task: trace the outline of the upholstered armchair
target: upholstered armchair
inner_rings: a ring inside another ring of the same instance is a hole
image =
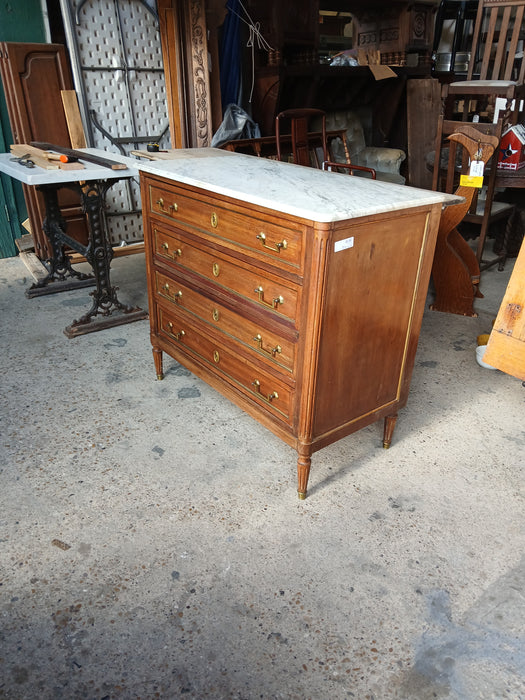
[[[351,164],[373,168],[377,174],[377,179],[399,184],[405,184],[405,179],[400,173],[401,164],[406,158],[405,151],[394,148],[366,146],[364,130],[360,119],[356,112],[348,110],[327,113],[326,125],[327,130],[345,129]],[[343,145],[333,144],[332,149],[335,160],[339,162],[345,162],[345,154]]]

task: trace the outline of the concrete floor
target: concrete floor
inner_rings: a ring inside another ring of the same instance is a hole
[[[155,380],[147,320],[68,340],[62,329],[89,308],[88,289],[28,300],[23,293],[32,281],[20,258],[0,260],[1,418],[2,422],[0,542],[0,697],[20,700],[199,698],[266,699],[525,699],[525,580],[524,533],[525,389],[516,378],[479,367],[475,361],[476,335],[490,331],[513,265],[483,273],[477,320],[426,311],[408,405],[401,413],[390,451],[381,448],[382,424],[374,425],[314,454],[308,500],[296,499],[295,452],[171,359],[165,358],[166,379]],[[137,255],[114,260],[113,280],[123,301],[146,306],[144,258]]]

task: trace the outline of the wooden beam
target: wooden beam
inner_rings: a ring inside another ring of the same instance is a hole
[[[525,381],[525,245],[522,245],[516,261],[501,305],[488,342],[487,349],[483,357],[484,362],[504,372]]]
[[[76,91],[74,90],[62,90],[61,95],[72,149],[85,148],[87,146],[84,129],[80,113]]]

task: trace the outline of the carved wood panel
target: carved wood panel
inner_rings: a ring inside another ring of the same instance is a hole
[[[175,148],[186,147],[210,147],[212,134],[212,119],[210,89],[206,15],[204,0],[188,0],[182,3],[175,0],[158,0],[158,6],[161,37],[168,98],[168,103],[172,144]]]

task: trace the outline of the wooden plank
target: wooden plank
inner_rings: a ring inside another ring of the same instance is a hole
[[[34,245],[33,236],[30,234],[24,234],[19,238],[15,240],[15,244],[19,251],[20,252],[25,252],[34,251]]]
[[[432,170],[427,169],[425,156],[435,149],[435,141],[441,102],[441,85],[437,79],[427,78],[429,79],[411,79],[407,81],[407,121],[408,143],[408,184],[426,189],[432,189]]]
[[[44,151],[40,149],[27,144],[14,144],[10,146],[10,150],[14,157],[21,158],[27,155],[33,161],[35,165],[47,170],[59,170],[59,163],[50,161],[46,156]]]
[[[140,150],[131,151],[130,154],[136,156],[144,158],[151,160],[172,160],[174,156],[178,151],[178,149],[170,149],[166,151],[151,152]]]
[[[522,245],[512,273],[490,337],[483,361],[504,372],[525,381],[525,245]]]
[[[143,241],[137,243],[129,244],[125,246],[117,246],[113,247],[113,257],[116,258],[139,253],[143,253],[145,249],[145,245]],[[72,264],[78,264],[86,261],[85,257],[79,253],[73,252],[67,252]]]
[[[114,170],[124,170],[128,169],[128,166],[122,163],[78,150],[67,148],[49,143],[45,142],[31,142],[32,146],[45,150],[55,151],[73,158],[77,158],[89,162],[91,162],[103,167],[107,167]]]
[[[20,252],[19,256],[22,261],[36,282],[38,282],[46,277],[48,273],[47,269],[45,268],[43,264],[36,255],[32,252]]]
[[[87,146],[84,129],[80,113],[76,91],[74,90],[61,90],[61,95],[72,149],[86,148]]]
[[[72,170],[80,170],[85,169],[85,165],[83,163],[79,162],[68,162],[64,163],[60,162],[59,166],[61,170],[71,171]]]

